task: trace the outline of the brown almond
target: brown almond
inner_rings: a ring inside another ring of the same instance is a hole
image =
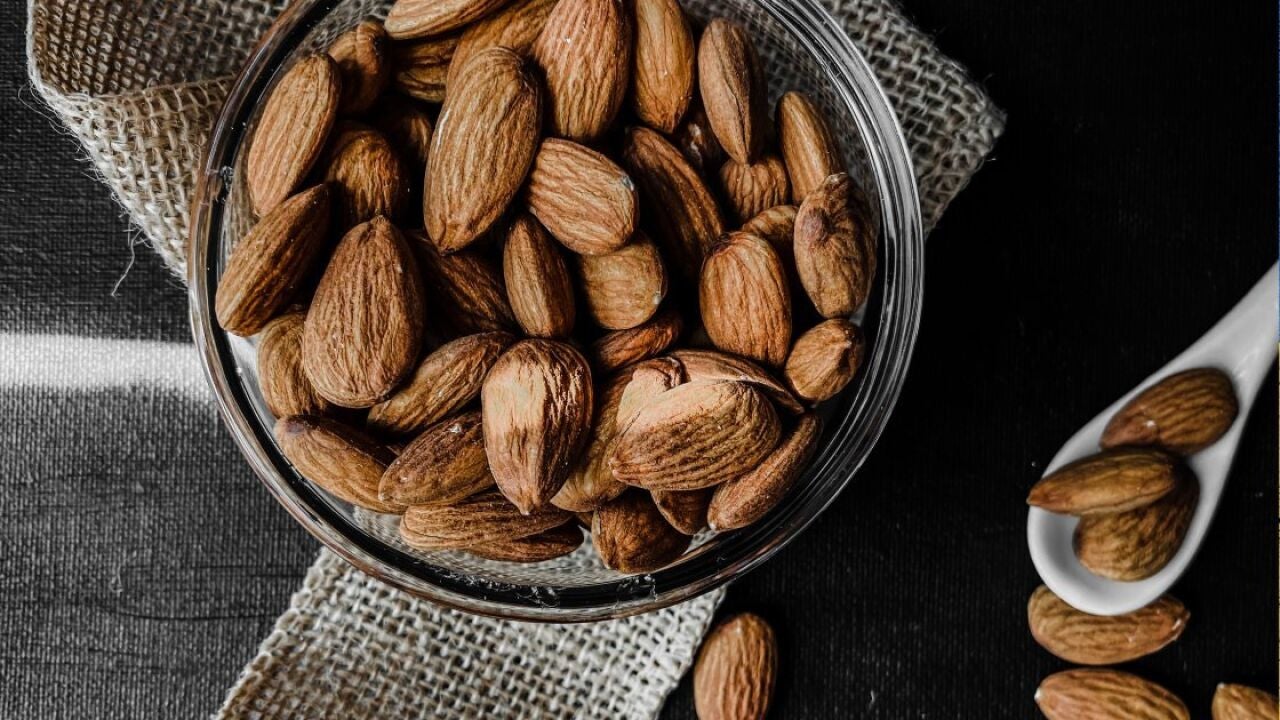
[[[508,0],[396,0],[388,12],[385,22],[385,29],[392,38],[406,39],[440,35],[457,29],[479,20],[501,8]]]
[[[404,168],[414,169],[414,174],[425,172],[433,131],[433,125],[429,115],[412,100],[393,95],[387,95],[380,100],[376,108],[370,114],[370,119],[396,149],[400,150]]]
[[[377,512],[388,513],[402,512],[405,506],[383,502],[378,496],[378,483],[386,469],[395,458],[394,453],[363,432],[333,420],[310,416],[292,416],[279,419],[274,427],[274,436],[281,452],[301,475],[342,500]]]
[[[1166,594],[1142,609],[1116,616],[1096,616],[1076,610],[1061,599],[1045,586],[1041,585],[1030,598],[1027,609],[1028,621],[1032,635],[1041,646],[1059,658],[1082,665],[1109,665],[1127,662],[1155,653],[1178,639],[1186,628],[1190,615],[1184,604]]]
[[[340,233],[380,215],[395,219],[403,217],[410,199],[409,176],[402,164],[401,155],[384,136],[370,128],[352,125],[337,133],[328,155],[325,178],[332,190],[335,222]]]
[[[326,185],[321,184],[293,196],[268,213],[233,248],[216,290],[215,312],[219,325],[228,332],[246,337],[256,334],[297,296],[300,287],[317,262],[326,246],[330,212],[330,191]]]
[[[498,11],[470,25],[463,31],[454,54],[454,62],[450,69],[449,78],[453,78],[458,67],[477,51],[490,47],[506,47],[525,57],[530,57],[533,45],[545,26],[547,19],[558,0],[514,0]]]
[[[748,526],[762,518],[780,502],[794,486],[816,449],[821,433],[821,422],[815,414],[810,413],[800,417],[795,426],[759,465],[749,469],[743,474],[716,487],[707,514],[710,527],[717,532],[733,530]]]
[[[793,205],[777,205],[763,211],[743,224],[742,231],[751,233],[763,238],[770,243],[785,261],[794,264],[793,238],[797,207]]]
[[[400,526],[402,540],[412,547],[421,550],[461,549],[509,542],[547,531],[565,524],[574,518],[570,513],[554,508],[542,508],[523,513],[497,491],[487,491],[470,497],[453,505],[435,505],[411,507],[405,513]]]
[[[533,45],[533,56],[544,72],[549,97],[548,132],[554,136],[587,143],[599,138],[611,125],[621,106],[629,83],[633,37],[632,18],[623,0],[560,0],[552,10],[540,35]]]
[[[592,526],[592,541],[599,556],[605,566],[618,572],[629,574],[652,572],[661,569],[678,559],[690,545],[690,537],[679,532],[666,521],[648,493],[632,489],[595,511]]]
[[[710,250],[702,268],[699,301],[703,323],[710,338],[717,348],[774,367],[781,367],[787,357],[791,339],[791,298],[785,268],[771,245],[759,237],[736,231],[728,235]]]
[[[573,285],[564,259],[558,246],[549,236],[538,221],[528,215],[521,214],[510,223],[503,246],[504,277],[510,305],[517,321],[526,334],[533,337],[552,338],[567,338],[573,329],[576,317]]]
[[[405,506],[451,504],[494,486],[494,481],[489,471],[484,448],[480,411],[472,411],[431,426],[406,446],[382,476],[379,486],[379,497],[386,502]]]
[[[628,365],[659,355],[672,345],[680,335],[683,325],[680,315],[671,308],[659,313],[647,322],[630,329],[610,332],[591,345],[590,355],[594,365],[601,373],[608,374]]]
[[[583,532],[573,522],[531,536],[489,544],[467,547],[466,552],[485,559],[508,562],[529,563],[548,561],[568,555],[583,544]]]
[[[416,261],[401,233],[386,218],[378,217],[351,230],[341,239],[317,288],[306,319],[302,343],[304,369],[319,394],[338,406],[356,408],[369,407],[388,397],[416,366],[423,342],[422,293],[421,281]]]
[[[712,350],[683,348],[671,353],[671,357],[681,362],[689,381],[735,381],[748,383],[762,392],[781,408],[792,414],[804,414],[805,408],[787,388],[762,367],[746,359]]]
[[[1173,491],[1154,503],[1127,512],[1083,516],[1076,527],[1073,540],[1076,556],[1084,567],[1099,576],[1120,581],[1138,581],[1154,575],[1172,559],[1180,547],[1195,510],[1199,490],[1197,481],[1185,470]]]
[[[629,240],[636,228],[638,202],[636,186],[624,170],[601,153],[571,141],[550,138],[542,142],[531,170],[527,190],[527,208],[557,240],[574,252],[584,255],[601,255],[618,250]]]
[[[875,237],[865,206],[847,174],[829,176],[816,190],[808,195],[798,210],[795,225],[794,249],[797,272],[807,293],[820,314],[828,318],[849,316],[864,303],[869,295],[876,271]]]
[[[622,493],[627,487],[613,478],[612,473],[607,464],[608,456],[607,452],[617,432],[617,411],[622,395],[631,379],[631,371],[623,370],[607,379],[599,392],[595,393],[596,403],[592,428],[585,449],[578,457],[565,483],[551,500],[552,504],[563,509],[581,513],[594,511]],[[589,518],[586,527],[591,527]]]
[[[721,165],[726,154],[716,138],[701,102],[695,98],[685,120],[677,130],[673,137],[673,142],[694,169],[708,175]]]
[[[409,234],[409,240],[421,269],[429,314],[439,323],[430,330],[446,339],[484,332],[516,330],[516,323],[509,304],[501,270],[484,256],[472,251],[460,251],[447,256],[441,255],[421,233]]]
[[[445,254],[453,253],[478,239],[506,209],[523,184],[537,151],[541,117],[541,89],[522,58],[507,48],[495,47],[476,52],[460,70],[454,87],[445,100],[433,138],[423,196],[427,232],[438,249]]]
[[[784,375],[788,384],[797,395],[806,401],[815,404],[831,398],[843,390],[856,375],[863,361],[865,346],[863,336],[857,325],[841,317],[825,321],[807,331],[797,339],[786,361]]]
[[[586,255],[578,256],[577,263],[587,312],[598,325],[608,330],[623,330],[633,328],[651,319],[665,298],[668,287],[667,273],[657,247],[643,231],[637,231],[630,242],[614,252],[594,256]]]
[[[635,48],[632,74],[631,103],[636,115],[648,126],[665,134],[674,133],[688,108],[693,97],[696,53],[693,34],[678,0],[634,0],[635,28]]]
[[[569,345],[551,340],[523,340],[505,352],[490,371],[484,382],[481,398],[483,411],[485,444],[491,470],[502,493],[524,513],[547,506],[564,484],[589,435],[593,408],[591,371],[582,355]]]
[[[790,185],[786,169],[781,159],[775,155],[763,155],[756,163],[745,164],[731,158],[720,167],[719,176],[721,191],[738,224],[743,224],[770,208],[784,204],[790,196]]]
[[[359,114],[370,108],[386,88],[391,77],[392,63],[389,47],[389,39],[379,21],[363,21],[341,35],[328,48],[327,53],[336,63],[340,71],[342,89],[339,111],[345,114]]]
[[[1079,515],[1107,514],[1132,510],[1148,505],[1169,494],[1177,486],[1179,469],[1176,459],[1159,449],[1117,448],[1075,461],[1045,476],[1032,488],[1027,500],[1028,504],[1056,513]]]
[[[391,82],[397,91],[411,98],[434,104],[442,103],[446,97],[449,79],[455,65],[453,60],[459,40],[459,35],[446,35],[417,41],[397,43],[393,50],[395,69]]]
[[[698,48],[698,70],[701,99],[711,126],[720,144],[729,156],[743,164],[749,164],[755,161],[762,147],[767,126],[767,101],[761,62],[746,30],[735,22],[722,18],[715,18],[709,22],[702,34]]]
[[[1128,673],[1107,669],[1073,669],[1051,675],[1042,681],[1035,695],[1037,705],[1048,720],[1189,720],[1188,710],[1181,700],[1161,686]]]
[[[830,127],[821,111],[807,95],[796,91],[792,91],[783,95],[777,104],[776,117],[779,144],[790,180],[793,201],[799,204],[828,177],[846,171],[843,159]]]
[[[683,367],[679,361],[668,357],[659,357],[638,363],[630,367],[630,380],[627,382],[617,406],[616,423],[619,431],[627,427],[640,411],[651,401],[666,391],[683,383],[687,380]]]
[[[708,634],[696,661],[693,678],[695,707],[699,720],[763,720],[767,715],[773,694],[778,666],[778,654],[776,637],[768,622],[749,612],[727,618]]]
[[[1219,684],[1213,697],[1211,711],[1213,720],[1274,720],[1278,714],[1278,701],[1276,696],[1255,688],[1234,684]]]
[[[272,90],[264,106],[254,131],[246,163],[246,181],[251,205],[257,216],[265,215],[293,194],[321,156],[330,131],[337,117],[341,91],[341,75],[337,64],[325,53],[305,57],[288,70]]]
[[[275,319],[264,328],[257,349],[257,367],[260,389],[267,406],[275,417],[282,418],[297,415],[325,415],[331,408],[331,404],[317,393],[303,370],[301,356],[301,341],[305,317],[304,312],[289,312]]]
[[[1156,446],[1181,455],[1191,455],[1215,443],[1233,424],[1238,412],[1238,405],[1231,378],[1216,368],[1199,368],[1172,374],[1140,392],[1112,417],[1103,433],[1100,445],[1104,448],[1131,445]]]
[[[708,508],[714,489],[708,489],[681,492],[675,491],[655,491],[651,493],[653,501],[662,515],[672,527],[683,534],[691,536],[695,535],[708,527],[707,520]]]

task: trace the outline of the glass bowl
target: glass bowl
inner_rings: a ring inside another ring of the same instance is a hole
[[[194,337],[223,419],[247,461],[278,501],[315,537],[365,573],[418,596],[463,611],[527,621],[572,622],[617,618],[662,608],[712,590],[765,562],[818,516],[857,472],[882,432],[904,382],[918,327],[923,287],[923,234],[916,187],[907,148],[895,117],[871,71],[838,24],[813,0],[690,0],[684,4],[695,18],[729,17],[749,28],[766,66],[771,102],[788,89],[805,90],[826,112],[852,171],[869,197],[879,226],[879,268],[872,297],[860,315],[869,348],[861,374],[844,393],[824,406],[825,428],[819,451],[791,493],[766,517],[746,529],[719,535],[702,534],[686,556],[664,570],[627,577],[603,568],[588,543],[567,558],[529,565],[482,560],[460,552],[418,552],[399,541],[394,518],[350,507],[299,476],[278,450],[271,431],[274,421],[258,390],[254,342],[226,334],[213,316],[214,292],[231,248],[252,224],[241,168],[261,103],[281,72],[302,55],[325,47],[333,38],[365,17],[384,15],[391,0],[300,0],[289,5],[258,44],[232,88],[215,127],[204,167],[200,170],[189,245],[190,311]]]

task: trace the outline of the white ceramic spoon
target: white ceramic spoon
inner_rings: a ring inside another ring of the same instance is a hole
[[[1169,563],[1154,576],[1138,582],[1120,582],[1097,577],[1079,563],[1073,551],[1072,536],[1078,519],[1030,507],[1027,532],[1029,549],[1036,568],[1045,584],[1066,602],[1080,610],[1097,615],[1117,615],[1142,608],[1165,592],[1184,573],[1204,538],[1222,494],[1244,424],[1260,386],[1277,357],[1277,265],[1273,267],[1226,317],[1191,347],[1096,417],[1065,444],[1047,468],[1046,474],[1067,463],[1097,452],[1101,435],[1111,416],[1138,392],[1174,372],[1199,367],[1216,367],[1231,375],[1240,405],[1236,422],[1216,444],[1190,457],[1187,462],[1200,481],[1199,501],[1182,546]]]

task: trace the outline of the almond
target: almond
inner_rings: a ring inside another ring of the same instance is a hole
[[[485,559],[508,562],[525,563],[541,562],[567,556],[583,544],[583,532],[572,522],[558,527],[527,537],[495,543],[468,547],[466,552]]]
[[[622,0],[560,0],[552,10],[540,35],[533,46],[533,56],[544,72],[550,101],[549,134],[581,142],[590,142],[600,137],[608,128],[620,109],[628,86],[631,66],[633,32],[631,15]]]
[[[527,192],[528,209],[557,240],[576,253],[584,255],[599,255],[616,251],[624,245],[635,231],[638,203],[636,186],[624,170],[602,154],[573,142],[553,138],[543,141],[530,174]]]
[[[795,226],[794,249],[797,272],[813,304],[825,318],[849,316],[867,300],[876,271],[875,236],[865,207],[847,174],[829,176],[818,188],[808,195],[798,210]]]
[[[767,126],[767,101],[761,62],[745,28],[725,18],[715,18],[709,22],[702,34],[698,48],[698,69],[701,97],[710,124],[720,144],[730,157],[745,165],[755,161],[762,147]]]
[[[275,319],[264,328],[257,349],[257,367],[260,389],[267,406],[275,417],[280,418],[298,415],[324,415],[331,409],[330,403],[317,394],[302,368],[301,351],[301,341],[305,316],[304,312],[289,312]]]
[[[777,104],[776,121],[779,142],[790,180],[793,200],[799,204],[829,176],[845,172],[844,162],[830,127],[822,113],[813,101],[805,94],[795,91],[785,93]]]
[[[508,0],[396,0],[388,12],[385,22],[386,31],[393,38],[404,39],[434,36],[450,32],[482,18],[501,8]]]
[[[567,338],[573,329],[575,321],[574,289],[563,257],[559,248],[535,219],[523,214],[516,217],[509,226],[503,248],[504,277],[511,308],[517,321],[526,334],[533,337],[554,338]]]
[[[345,114],[359,114],[369,109],[386,88],[391,76],[392,64],[389,49],[389,40],[381,23],[374,21],[364,21],[339,36],[330,46],[327,53],[336,63],[340,72],[342,91],[338,110]]]
[[[325,248],[330,214],[330,189],[322,184],[295,195],[264,216],[232,250],[216,290],[215,313],[220,326],[228,332],[246,337],[257,333],[291,302]]]
[[[794,263],[793,239],[797,208],[793,205],[777,205],[761,212],[743,224],[742,231],[752,233],[768,241],[783,259],[790,264]]]
[[[551,500],[555,506],[578,513],[594,511],[623,492],[627,487],[615,479],[607,464],[608,456],[607,452],[617,432],[617,411],[622,395],[631,379],[631,371],[625,370],[610,377],[596,395],[596,405],[593,424],[586,448],[578,457],[565,483]],[[589,530],[590,520],[586,523]]]
[[[577,262],[586,309],[597,325],[609,330],[623,330],[633,328],[651,319],[666,296],[668,285],[666,270],[656,246],[642,231],[637,231],[631,242],[616,251],[596,256],[584,255],[578,257]]]
[[[1118,581],[1136,581],[1152,576],[1165,566],[1178,551],[1195,510],[1199,490],[1197,481],[1185,470],[1179,478],[1177,487],[1167,495],[1154,503],[1127,512],[1083,516],[1075,529],[1074,540],[1075,552],[1082,565],[1096,575]]]
[[[1238,412],[1238,404],[1230,377],[1215,368],[1198,368],[1173,374],[1140,392],[1113,416],[1103,433],[1101,445],[1105,448],[1127,445],[1153,445],[1181,455],[1193,454],[1215,443],[1233,424]]]
[[[1182,701],[1163,687],[1129,673],[1106,669],[1075,669],[1057,673],[1044,679],[1036,692],[1035,699],[1042,713],[1050,720],[1188,720],[1189,713]]]
[[[699,720],[762,720],[766,717],[772,698],[778,666],[778,654],[776,637],[768,622],[749,612],[727,618],[708,634],[697,657],[693,677],[695,708]]]
[[[489,332],[461,337],[443,345],[426,357],[407,383],[388,398],[370,409],[367,421],[370,427],[388,435],[405,435],[415,433],[451,416],[479,397],[485,376],[504,350],[515,342],[515,338],[506,332]]]
[[[1241,685],[1229,684],[1220,684],[1214,693],[1211,710],[1213,720],[1272,720],[1277,717],[1278,700],[1276,696],[1258,689]]]
[[[523,184],[537,151],[541,112],[541,90],[522,58],[510,50],[496,46],[476,52],[459,71],[455,86],[446,99],[433,138],[423,196],[427,232],[438,249],[447,255],[477,240],[505,210]]]
[[[607,374],[631,364],[659,355],[674,343],[680,335],[683,325],[680,315],[671,308],[661,312],[649,321],[633,328],[608,333],[591,345],[591,356],[595,367],[602,373]]]
[[[858,326],[847,320],[838,318],[824,321],[799,337],[787,357],[784,373],[787,383],[798,396],[810,403],[822,402],[841,392],[856,375],[862,363],[865,350],[865,342]]]
[[[431,103],[442,103],[446,97],[449,79],[455,65],[453,60],[459,40],[458,35],[447,35],[423,40],[396,44],[394,48],[395,72],[392,78],[392,83],[397,91],[412,98]]]
[[[462,251],[444,256],[419,232],[409,234],[409,240],[421,269],[427,303],[431,316],[438,320],[439,326],[430,329],[448,339],[484,332],[515,330],[516,323],[507,298],[502,272],[484,256],[472,251]]]
[[[794,486],[816,449],[821,433],[821,424],[816,414],[810,413],[800,417],[795,426],[760,464],[738,477],[731,479],[716,487],[707,514],[710,527],[717,532],[739,529],[758,521],[777,505]]]
[[[411,547],[421,550],[459,549],[505,543],[538,534],[563,525],[573,519],[570,513],[554,508],[545,508],[523,513],[498,492],[488,491],[473,496],[453,505],[418,506],[407,509],[401,522],[401,537]]]
[[[715,136],[702,104],[696,98],[685,119],[674,135],[673,142],[694,169],[704,173],[710,173],[723,162],[724,152]]]
[[[665,134],[673,134],[688,109],[694,92],[695,45],[693,35],[680,4],[675,0],[634,0],[635,28],[635,48],[632,75],[632,106],[639,119],[648,126]]]
[[[635,364],[630,370],[630,379],[627,383],[617,406],[616,421],[619,430],[626,428],[648,403],[666,391],[685,382],[686,378],[683,367],[680,362],[672,358],[655,358]]]
[[[786,360],[791,338],[791,299],[785,269],[771,245],[759,237],[736,231],[728,235],[710,250],[703,265],[699,296],[702,320],[709,336],[717,348],[778,368]]]
[[[1039,644],[1054,655],[1070,662],[1086,665],[1107,665],[1123,663],[1155,653],[1178,639],[1184,631],[1190,615],[1183,604],[1170,596],[1163,596],[1144,608],[1118,616],[1095,616],[1076,610],[1042,584],[1031,597],[1026,611],[1032,635]]]
[[[562,487],[590,432],[593,407],[591,372],[585,359],[572,346],[548,340],[525,340],[516,344],[500,357],[485,379],[481,395],[486,453],[495,479],[502,493],[525,514],[544,507]]]
[[[468,26],[462,34],[454,54],[454,61],[449,72],[450,80],[455,76],[457,68],[476,52],[489,47],[506,47],[525,57],[531,56],[533,45],[545,26],[547,19],[558,0],[514,0],[498,11]]]
[[[1179,466],[1174,457],[1155,449],[1117,448],[1075,461],[1045,476],[1032,489],[1027,500],[1028,504],[1056,513],[1079,515],[1095,515],[1133,510],[1150,504],[1169,494],[1178,484]]]
[[[404,506],[384,502],[379,499],[378,484],[382,475],[395,457],[391,451],[363,432],[333,420],[309,416],[292,416],[276,421],[274,436],[281,452],[301,475],[342,500],[377,512],[396,513],[404,510]]]
[[[676,491],[655,491],[651,493],[653,501],[662,515],[670,525],[682,534],[693,536],[707,528],[707,511],[713,492],[711,488],[682,492]]]
[[[721,190],[738,223],[746,223],[760,213],[786,202],[790,196],[790,185],[786,169],[781,159],[774,155],[764,155],[754,164],[745,164],[731,158],[720,168],[719,177]]]
[[[370,128],[352,125],[337,133],[329,152],[325,177],[333,192],[334,215],[338,231],[344,232],[352,227],[381,215],[391,218],[403,217],[410,198],[408,174],[402,164],[400,154],[381,134]]]
[[[615,477],[621,482],[651,490],[693,490],[711,486],[743,474],[767,457],[777,444],[780,433],[779,419],[772,405],[761,393],[745,383],[727,382],[696,382],[679,385],[648,402],[617,437],[609,462]]]
[[[649,494],[632,489],[595,511],[591,530],[593,543],[604,565],[618,572],[629,574],[653,572],[670,564],[680,557],[690,544],[690,538],[674,529],[662,516]]]
[[[258,216],[265,215],[294,193],[321,155],[327,138],[337,116],[341,92],[341,79],[339,67],[327,54],[306,56],[289,69],[271,91],[256,125],[246,161],[246,182],[252,208]]]
[[[430,427],[407,445],[382,476],[379,486],[379,497],[385,502],[401,505],[429,505],[452,504],[493,486],[494,482],[489,472],[484,446],[480,411],[472,411],[444,421]]]
[[[338,244],[318,286],[306,319],[302,341],[304,369],[318,393],[339,407],[368,407],[386,398],[415,367],[422,346],[423,332],[421,279],[414,257],[400,232],[387,219],[380,217],[351,229]]]
[[[806,410],[790,391],[759,365],[739,357],[725,354],[717,351],[685,348],[671,353],[671,357],[680,361],[689,381],[737,381],[749,384],[762,392],[781,408],[792,414],[802,414]]]
[[[417,173],[425,172],[433,131],[433,125],[429,115],[411,100],[393,95],[388,95],[383,97],[371,115],[371,120],[379,130],[401,153],[405,168],[411,168]]]

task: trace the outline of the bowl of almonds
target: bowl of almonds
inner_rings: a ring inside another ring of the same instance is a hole
[[[922,293],[923,231],[909,156],[895,118],[868,67],[839,26],[812,0],[419,0],[323,2],[293,2],[262,38],[218,118],[195,199],[188,266],[193,331],[224,421],[248,461],[277,500],[317,538],[361,570],[409,592],[465,611],[536,621],[595,621],[654,610],[709,591],[767,560],[822,512],[861,466],[883,429],[903,384],[918,325]]]

